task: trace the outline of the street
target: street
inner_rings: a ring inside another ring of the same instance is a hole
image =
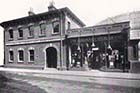
[[[12,80],[5,83],[10,86],[14,86],[16,91],[16,88],[18,88],[18,91],[13,92],[14,93],[25,93],[25,91],[23,92],[24,91],[18,92],[21,90],[26,90],[26,93],[98,93],[96,92],[103,93],[139,93],[140,89],[140,80],[127,79],[115,78],[100,77],[96,76],[92,77],[86,76],[66,75],[51,74],[39,73],[30,73],[20,72],[16,73],[12,72],[6,74],[6,77],[9,77],[15,80],[13,82]],[[6,93],[12,93],[12,92],[3,92]],[[23,83],[18,83],[21,82]],[[6,88],[8,87],[3,87]]]

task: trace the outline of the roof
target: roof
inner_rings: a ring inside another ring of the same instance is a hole
[[[54,14],[59,16],[61,12],[62,13],[65,12],[69,14],[73,19],[74,20],[80,25],[81,25],[82,27],[86,25],[68,8],[66,6],[65,8],[57,9],[55,10],[42,13],[33,15],[32,16],[28,16],[20,18],[7,21],[0,23],[1,26],[4,27],[12,26],[22,24],[30,23],[31,21],[36,22],[40,21],[44,19],[45,19],[50,16],[54,16]]]
[[[134,11],[132,12],[124,13],[122,14],[107,18],[108,19],[103,20],[96,25],[98,25],[109,24],[123,22],[130,21],[130,23],[131,29],[140,28],[140,11]]]

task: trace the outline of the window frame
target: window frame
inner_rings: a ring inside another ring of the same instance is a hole
[[[14,33],[13,29],[9,29],[8,32],[9,36],[9,40],[13,40],[14,38]],[[11,36],[12,36],[12,37],[11,38]]]
[[[71,29],[71,22],[68,21],[67,24],[67,28],[68,30]]]
[[[9,62],[14,62],[14,51],[13,50],[9,50]],[[11,55],[10,51],[11,52],[13,53],[12,57]],[[11,61],[11,56],[13,59]]]
[[[52,34],[59,34],[60,32],[60,22],[59,20],[56,20],[52,22]],[[58,32],[54,32],[55,26],[57,25],[59,25],[58,28],[59,26],[59,28]],[[57,24],[54,26],[55,23],[59,23]]]
[[[46,34],[46,23],[40,23],[39,26],[40,27],[39,36],[45,36]],[[41,27],[44,26],[43,28]]]
[[[18,28],[18,39],[23,39],[24,34],[23,33],[23,29],[22,28]],[[22,38],[20,35],[22,31]]]
[[[23,49],[19,49],[18,52],[18,62],[24,62],[24,50]],[[23,53],[23,60],[20,60],[20,56],[19,51],[22,51]]]
[[[33,49],[29,49],[28,52],[28,62],[34,62],[35,60],[35,50]],[[31,60],[31,56],[32,58],[31,53],[31,52],[29,51],[33,51],[33,60]]]
[[[33,38],[34,36],[34,25],[29,25],[28,28],[28,36],[29,38]]]

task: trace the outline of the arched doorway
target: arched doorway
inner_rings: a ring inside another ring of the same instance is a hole
[[[46,59],[47,67],[52,68],[57,68],[57,50],[55,48],[51,47],[50,47],[46,49]]]

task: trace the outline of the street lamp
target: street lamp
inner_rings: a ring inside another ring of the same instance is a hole
[[[110,50],[112,50],[112,48],[110,42],[110,31],[108,29],[108,47],[106,47]]]
[[[77,49],[80,53],[81,50],[80,45],[80,43],[81,31],[79,29],[80,36],[79,34],[78,41],[78,45]]]
[[[92,46],[91,44],[92,50],[95,46],[94,39],[94,30],[91,31],[93,31],[92,42]]]

